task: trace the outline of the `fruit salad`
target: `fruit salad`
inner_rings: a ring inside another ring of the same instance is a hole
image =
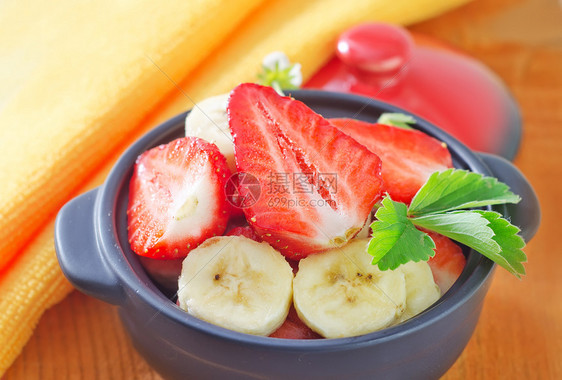
[[[473,221],[480,215],[493,226],[500,226],[494,215],[482,214],[467,216],[458,209],[517,200],[504,187],[469,173],[459,173],[452,168],[451,156],[445,144],[417,130],[350,119],[326,119],[301,102],[279,94],[270,87],[244,82],[230,93],[207,99],[196,105],[185,120],[186,136],[149,150],[138,157],[130,184],[128,211],[129,242],[133,251],[147,260],[183,262],[177,285],[178,306],[189,314],[219,326],[249,334],[296,339],[334,338],[361,335],[403,322],[429,307],[452,286],[464,268],[465,258],[460,246],[444,235],[456,237],[463,235],[431,224],[436,217],[458,218],[461,214]],[[450,201],[446,191],[482,183],[496,192],[484,200],[439,208],[444,201],[428,204],[433,194],[428,186],[439,188],[438,179],[455,181],[455,185],[440,190],[441,198]]]

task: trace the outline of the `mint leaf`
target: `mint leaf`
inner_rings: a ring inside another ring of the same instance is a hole
[[[377,211],[375,215],[378,220],[372,223],[371,227],[373,231],[372,238],[369,243],[367,250],[373,257],[372,264],[378,264],[379,270],[395,269],[400,265],[412,261],[426,261],[436,253],[434,251],[435,245],[432,239],[425,233],[416,229],[414,225],[407,217],[407,207],[404,203],[394,202],[387,196],[382,200],[382,205]]]
[[[441,234],[461,243],[466,245],[487,256],[499,255],[502,247],[493,239],[495,234],[493,229],[488,226],[491,222],[478,211],[453,211],[442,214],[433,214],[410,219],[413,224],[419,227]]]
[[[504,219],[500,213],[489,211],[476,211],[489,221],[489,227],[494,231],[494,235],[493,239],[498,243],[501,248],[501,252],[496,255],[488,255],[482,252],[486,256],[519,278],[525,274],[525,269],[522,263],[528,260],[522,249],[525,245],[523,238],[517,234],[521,230]]]
[[[377,123],[393,126],[405,129],[413,129],[409,124],[415,124],[416,120],[412,116],[400,113],[384,113],[378,118]]]
[[[461,209],[480,207],[490,205],[508,203],[517,203],[521,200],[519,196],[511,192],[506,184],[499,182],[496,178],[490,177],[486,177],[480,174],[458,169],[450,169],[433,173],[412,200],[408,211],[408,215],[413,217],[422,215]]]
[[[445,171],[433,173],[414,197],[409,207],[402,203],[392,201],[387,194],[375,215],[378,220],[371,224],[373,234],[367,250],[373,257],[373,264],[378,264],[380,270],[393,269],[409,261],[427,260],[434,255],[435,244],[428,235],[417,228],[436,232],[471,248],[492,260],[519,278],[526,273],[523,264],[527,258],[522,249],[526,243],[518,234],[520,230],[495,211],[467,210],[462,209],[505,203],[516,203],[520,201],[520,197],[510,191],[508,186],[491,177],[485,177],[479,174],[457,169],[450,169]]]
[[[526,273],[523,264],[527,258],[521,249],[525,246],[525,242],[518,234],[519,228],[511,224],[497,212],[473,210],[475,211],[455,211],[442,214],[434,214],[410,219],[414,225],[436,232],[469,246],[498,264],[519,278]]]

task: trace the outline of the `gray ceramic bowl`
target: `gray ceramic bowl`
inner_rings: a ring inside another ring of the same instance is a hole
[[[477,323],[485,295],[491,282],[494,264],[479,254],[466,248],[467,265],[457,282],[435,305],[409,321],[384,330],[352,338],[312,340],[290,340],[253,336],[228,330],[197,319],[184,312],[153,283],[127,242],[126,210],[128,198],[128,185],[136,157],[147,149],[181,136],[185,114],[181,114],[157,127],[129,148],[115,165],[104,185],[74,199],[62,208],[57,218],[55,234],[57,255],[63,271],[76,288],[89,295],[118,306],[120,317],[135,346],[148,363],[166,378],[193,379],[215,378],[366,379],[434,379],[445,373],[463,351]],[[456,167],[494,176],[507,183],[524,199],[516,206],[495,208],[521,227],[524,238],[529,241],[538,227],[540,218],[538,201],[528,182],[511,163],[499,157],[474,153],[449,135],[420,119],[416,127],[448,144]],[[374,122],[382,112],[405,112],[387,104],[353,95],[315,91],[294,91],[292,95],[326,117],[352,117]]]

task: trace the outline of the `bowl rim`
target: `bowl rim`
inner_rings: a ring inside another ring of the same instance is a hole
[[[471,252],[460,278],[434,305],[416,316],[402,323],[377,331],[359,336],[340,338],[306,340],[284,339],[251,335],[227,329],[196,318],[181,309],[160,291],[144,271],[136,273],[141,266],[138,259],[131,259],[132,252],[126,243],[123,248],[117,231],[118,215],[123,215],[117,208],[117,203],[125,188],[128,195],[128,185],[136,159],[140,153],[159,144],[155,141],[171,141],[178,132],[179,124],[183,125],[188,110],[167,120],[151,130],[130,146],[116,162],[98,193],[94,210],[94,223],[101,254],[119,279],[119,286],[125,288],[126,297],[131,297],[131,293],[148,304],[156,311],[153,318],[164,316],[188,328],[196,329],[201,333],[223,339],[263,348],[302,351],[316,350],[354,349],[364,345],[380,344],[412,334],[440,320],[460,307],[473,296],[492,274],[495,264],[490,260],[476,252]],[[352,106],[361,108],[353,117],[358,118],[366,109],[374,113],[389,112],[398,112],[411,115],[418,121],[414,127],[448,144],[454,161],[462,162],[473,171],[488,175],[493,175],[487,167],[470,149],[450,135],[427,121],[410,112],[384,102],[356,95],[316,90],[296,90],[289,92],[291,96],[314,108],[312,104],[322,104],[336,101],[342,107]],[[494,206],[495,211],[503,208]]]

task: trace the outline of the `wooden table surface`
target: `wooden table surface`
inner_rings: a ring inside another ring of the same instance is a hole
[[[527,275],[521,282],[503,270],[497,270],[477,328],[466,349],[444,378],[451,379],[562,379],[562,235],[558,221],[561,215],[562,167],[562,4],[554,0],[480,0],[438,18],[412,27],[415,31],[429,34],[457,46],[485,63],[502,78],[513,93],[520,106],[524,121],[523,141],[515,163],[525,174],[536,190],[542,205],[543,217],[539,232],[526,248],[528,258]],[[115,308],[74,291],[63,302],[46,312],[31,339],[17,360],[6,374],[5,379],[160,379],[135,351],[121,327]]]

